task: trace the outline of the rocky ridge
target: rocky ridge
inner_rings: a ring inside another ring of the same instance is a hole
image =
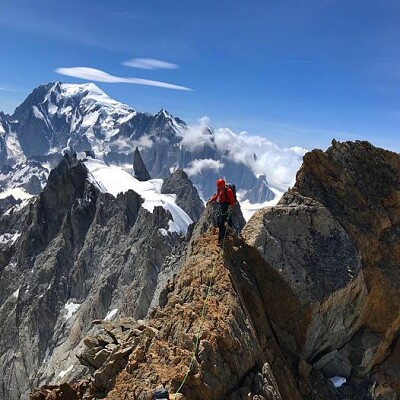
[[[103,335],[86,339],[86,348],[80,356],[93,365],[100,360],[93,368],[93,378],[74,386],[66,386],[80,398],[105,397],[109,399],[133,398],[146,400],[154,387],[164,383],[173,394],[179,389],[187,399],[343,399],[363,400],[368,399],[393,400],[399,398],[398,292],[399,198],[400,155],[375,148],[366,142],[334,142],[327,152],[313,151],[306,156],[294,188],[288,191],[276,207],[264,209],[254,216],[244,228],[242,240],[234,235],[229,236],[222,250],[216,246],[216,231],[209,227],[212,215],[211,206],[207,208],[193,232],[181,269],[167,284],[158,308],[154,309],[144,321],[95,322],[103,326]],[[98,342],[105,334],[116,338],[118,346],[117,356],[110,355],[109,339]],[[347,379],[347,384],[336,389],[329,379],[339,374]],[[50,392],[37,392],[35,399],[46,399]],[[102,380],[111,383],[106,390],[98,385]],[[61,399],[65,392],[59,388],[47,390],[58,390]]]

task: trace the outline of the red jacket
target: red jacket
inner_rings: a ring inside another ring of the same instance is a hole
[[[235,204],[235,200],[233,192],[231,188],[221,188],[223,189],[218,189],[217,193],[212,196],[209,201],[210,202],[217,201],[220,203],[229,203],[230,207],[234,207]]]

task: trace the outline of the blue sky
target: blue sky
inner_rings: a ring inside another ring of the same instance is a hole
[[[95,82],[110,96],[140,111],[156,112],[162,107],[191,124],[206,114],[214,127],[227,127],[236,132],[244,131],[265,137],[281,146],[300,146],[310,149],[316,147],[327,149],[333,136],[339,140],[367,139],[376,145],[400,152],[400,2],[396,0],[317,0],[183,1],[81,0],[77,2],[58,0],[14,0],[0,5],[1,60],[0,65],[0,110],[11,113],[37,85],[57,80],[75,83],[89,81],[78,78],[83,72],[72,68],[80,67],[93,68],[88,77],[124,82]],[[171,88],[129,83],[127,77],[167,83],[178,86]],[[136,59],[159,60],[166,64],[155,65],[148,61],[145,65]],[[60,75],[56,70],[76,76]]]

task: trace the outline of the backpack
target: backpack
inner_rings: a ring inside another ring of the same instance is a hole
[[[227,190],[229,187],[232,191],[234,195],[235,203],[237,203],[236,189],[236,185],[232,183],[227,183],[226,186]]]
[[[158,388],[153,391],[152,399],[160,399],[167,400],[169,399],[169,395],[168,391],[164,388]]]

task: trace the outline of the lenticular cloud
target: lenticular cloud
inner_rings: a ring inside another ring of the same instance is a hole
[[[220,151],[226,153],[231,160],[248,165],[257,176],[265,174],[271,186],[279,190],[283,191],[294,184],[295,179],[295,175],[301,164],[303,156],[307,150],[299,147],[282,148],[263,137],[251,135],[245,132],[237,133],[225,128],[215,130],[211,132],[208,128],[210,124],[208,117],[203,117],[197,126],[190,127],[182,133],[182,145],[190,150],[194,150],[205,145],[215,147]],[[216,168],[217,164],[213,163],[209,159],[208,163],[200,164],[195,164],[189,168],[188,173],[194,174],[198,172],[198,167],[209,168]]]
[[[73,67],[69,68],[58,68],[54,71],[62,75],[70,76],[82,79],[99,82],[114,83],[125,83],[159,87],[164,88],[170,89],[187,91],[191,91],[193,89],[182,86],[164,82],[158,81],[139,78],[129,77],[121,77],[112,75],[104,71],[92,68],[86,67]]]

